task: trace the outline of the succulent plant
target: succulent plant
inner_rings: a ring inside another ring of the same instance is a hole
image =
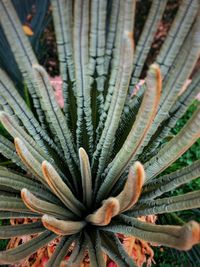
[[[200,110],[199,106],[190,119],[177,135],[169,140],[167,138],[177,121],[185,112],[192,101],[199,91],[200,83],[200,71],[196,72],[186,90],[180,94],[181,89],[190,76],[200,54],[200,23],[199,0],[183,0],[167,36],[154,63],[150,65],[144,83],[136,94],[131,92],[138,83],[159,22],[165,9],[166,1],[154,0],[140,37],[134,50],[134,33],[135,0],[115,1],[91,1],[51,0],[60,67],[63,84],[64,109],[59,108],[48,75],[44,68],[39,65],[27,37],[24,33],[11,0],[0,0],[0,17],[1,25],[19,68],[25,84],[29,91],[33,106],[33,111],[27,105],[16,89],[15,85],[2,68],[0,72],[0,120],[11,137],[0,136],[0,152],[14,163],[14,167],[0,167],[0,218],[36,218],[37,221],[29,224],[0,226],[0,238],[5,239],[15,236],[38,234],[35,238],[17,247],[0,253],[0,264],[12,264],[22,260],[59,236],[59,242],[53,255],[48,261],[47,266],[59,266],[73,243],[73,251],[65,266],[79,266],[87,250],[91,266],[107,266],[104,260],[103,251],[120,266],[135,266],[134,261],[124,249],[118,234],[131,235],[140,239],[182,250],[189,250],[194,245],[200,242],[200,226],[196,221],[191,221],[182,226],[164,225],[156,225],[140,221],[139,216],[168,213],[200,207],[200,190],[173,197],[161,197],[165,193],[200,176],[200,161],[172,173],[163,175],[162,172],[186,151],[200,136]]]

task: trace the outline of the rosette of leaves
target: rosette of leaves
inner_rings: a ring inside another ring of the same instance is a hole
[[[137,94],[132,94],[132,90],[138,82],[159,22],[165,9],[166,1],[153,0],[142,32],[135,48],[133,39],[135,8],[136,0],[116,1],[89,1],[51,0],[51,6],[54,20],[61,75],[63,82],[64,109],[60,109],[55,99],[48,75],[43,67],[39,65],[10,0],[0,0],[0,17],[1,25],[30,94],[34,107],[32,112],[17,92],[13,82],[3,70],[0,71],[0,90],[1,122],[11,137],[7,138],[0,136],[0,152],[15,164],[14,168],[0,167],[0,218],[37,218],[38,222],[13,226],[8,225],[0,227],[0,237],[5,239],[15,236],[38,234],[35,238],[15,248],[0,253],[0,264],[10,264],[21,261],[57,237],[61,240],[46,266],[59,266],[73,242],[73,250],[66,266],[79,266],[87,251],[91,266],[105,266],[103,251],[120,266],[135,266],[133,259],[128,255],[120,241],[118,234],[123,234],[181,250],[189,250],[194,245],[200,242],[200,227],[197,222],[191,221],[182,226],[164,225],[155,225],[139,221],[138,216],[168,213],[200,207],[200,190],[173,197],[161,197],[165,193],[200,176],[200,161],[167,175],[161,173],[187,150],[200,136],[200,107],[196,110],[184,127],[168,142],[162,143],[199,91],[200,81],[199,71],[195,74],[191,83],[181,95],[179,93],[192,71],[200,54],[200,23],[199,0],[182,1],[168,35],[154,63],[149,68],[144,84]]]

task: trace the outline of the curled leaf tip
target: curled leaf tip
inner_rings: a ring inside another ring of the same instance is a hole
[[[21,197],[24,203],[27,207],[33,211],[36,211],[32,208],[31,201],[31,193],[25,188],[24,187],[21,191]]]
[[[200,243],[200,224],[194,221],[190,221],[181,228],[180,235],[180,240],[178,245],[177,248],[181,250],[185,250],[185,251],[189,250],[195,245]]]
[[[28,194],[28,190],[25,188],[24,187],[21,191],[21,196],[23,199],[25,195],[26,196]]]
[[[140,190],[143,185],[145,180],[145,171],[143,166],[138,160],[136,163],[135,161],[134,167],[134,171],[138,177],[138,184],[139,182],[138,186],[140,187]]]
[[[46,214],[42,216],[42,222],[45,228],[59,235],[69,235],[74,234],[80,231],[81,231],[81,229],[85,227],[86,223],[87,222],[81,221],[69,221],[59,220],[52,216],[46,215]]]
[[[20,138],[16,137],[14,139],[14,143],[16,148],[20,148],[18,147],[22,144],[22,140]]]
[[[46,168],[48,164],[48,160],[47,162],[46,160],[42,162],[42,167]]]
[[[141,190],[144,183],[145,175],[144,169],[142,164],[139,162],[135,162],[134,166],[132,166],[130,167],[128,177],[124,187],[121,193],[116,197],[118,200],[120,204],[120,212],[122,212],[131,208],[137,201],[141,193]]]
[[[90,223],[95,225],[104,226],[109,224],[112,218],[118,214],[120,209],[119,201],[115,198],[113,198],[111,197],[103,202],[103,204],[97,211],[92,214],[87,216],[86,219],[86,221],[90,222]]]
[[[42,162],[42,171],[44,176],[46,177],[47,176],[49,172],[49,168],[51,167],[51,164],[47,161],[46,160]]]

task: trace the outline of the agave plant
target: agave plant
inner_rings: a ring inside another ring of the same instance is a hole
[[[182,226],[152,224],[138,220],[140,216],[168,213],[200,207],[200,190],[173,197],[161,197],[165,193],[200,176],[200,160],[182,169],[166,175],[161,173],[184,153],[200,136],[200,111],[199,107],[178,134],[169,140],[167,136],[200,90],[200,71],[196,72],[186,90],[180,95],[181,89],[190,76],[200,54],[200,16],[198,0],[183,0],[181,4],[165,41],[155,61],[149,68],[144,83],[137,94],[131,93],[139,81],[158,25],[165,9],[166,1],[153,0],[142,32],[135,48],[133,37],[136,0],[114,1],[90,1],[52,0],[51,5],[55,28],[60,68],[63,85],[64,109],[59,108],[48,75],[44,68],[40,66],[20,23],[11,0],[0,0],[0,19],[3,30],[30,94],[34,108],[32,112],[17,91],[14,84],[4,70],[0,71],[1,80],[0,85],[0,119],[11,138],[0,137],[0,152],[15,164],[9,168],[0,167],[0,218],[37,218],[36,222],[14,226],[8,225],[0,227],[0,237],[5,239],[17,236],[37,234],[35,238],[17,247],[0,253],[0,264],[11,264],[21,261],[59,236],[59,243],[46,266],[59,266],[73,243],[71,255],[65,266],[80,266],[87,252],[91,266],[106,266],[103,253],[107,254],[119,266],[135,266],[133,259],[128,254],[120,241],[119,233],[181,250],[189,250],[194,245],[200,242],[200,226],[196,221],[191,221]]]

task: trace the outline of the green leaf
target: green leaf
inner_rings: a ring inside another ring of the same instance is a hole
[[[36,237],[29,241],[21,245],[16,248],[7,250],[7,251],[0,252],[0,264],[12,264],[24,259],[29,256],[35,252],[40,248],[44,246],[57,237],[56,236],[56,235],[48,231],[45,231],[37,237]]]
[[[36,233],[40,233],[44,231],[45,229],[41,222],[36,222],[34,223],[25,224],[13,225],[9,225],[1,226],[0,229],[0,238],[3,239],[7,239],[13,237],[25,235],[31,235]]]

